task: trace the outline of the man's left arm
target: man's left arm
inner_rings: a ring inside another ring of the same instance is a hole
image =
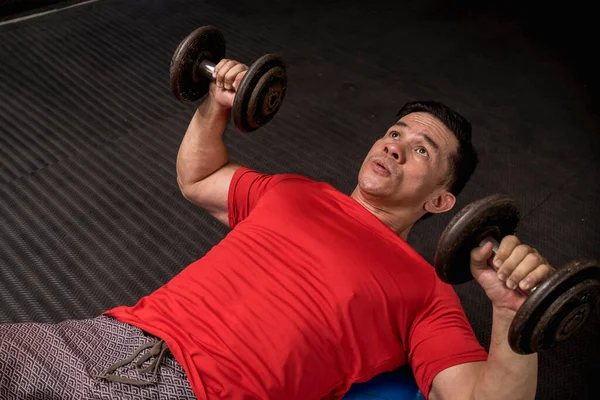
[[[445,369],[434,378],[429,398],[433,400],[458,399],[484,399],[488,400],[501,399],[534,399],[537,386],[538,364],[537,354],[521,355],[514,352],[509,345],[508,338],[509,329],[516,312],[525,301],[525,297],[515,289],[529,290],[545,279],[554,271],[537,250],[523,244],[514,236],[507,236],[502,241],[496,255],[493,260],[502,262],[496,273],[486,262],[493,255],[491,243],[473,250],[471,254],[471,271],[474,277],[483,288],[492,303],[492,328],[489,352],[487,361],[462,364]]]

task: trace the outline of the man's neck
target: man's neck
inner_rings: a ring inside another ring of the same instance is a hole
[[[400,236],[404,240],[406,241],[410,230],[414,224],[414,212],[406,208],[394,208],[387,207],[375,198],[367,198],[357,187],[350,196],[351,197],[379,219],[386,225]]]

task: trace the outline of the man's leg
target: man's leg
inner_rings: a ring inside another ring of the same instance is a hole
[[[0,325],[0,399],[42,398],[47,399],[195,399],[194,395],[182,367],[176,362],[159,339],[146,334],[137,328],[120,322],[107,316],[83,320],[70,320],[55,324],[29,323]],[[135,362],[145,357],[149,359],[136,369]],[[153,347],[159,356],[147,357]],[[132,363],[121,362],[129,358],[135,358]]]

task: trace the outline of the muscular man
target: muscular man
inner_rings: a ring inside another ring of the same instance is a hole
[[[231,162],[222,138],[237,87],[248,67],[231,60],[222,60],[215,68],[216,84],[195,112],[181,145],[177,160],[178,183],[184,196],[232,229],[225,238],[203,257],[187,267],[166,284],[132,306],[117,307],[94,319],[53,324],[29,324],[0,327],[0,369],[15,371],[10,379],[0,377],[0,393],[58,393],[36,377],[49,365],[48,382],[63,381],[62,399],[82,392],[85,398],[135,398],[140,397],[218,399],[341,399],[354,383],[364,382],[381,373],[409,365],[424,396],[430,399],[534,399],[537,382],[537,355],[516,355],[506,341],[513,316],[524,300],[514,288],[530,289],[553,272],[539,253],[513,236],[505,237],[493,262],[501,264],[498,274],[485,265],[493,253],[490,244],[471,252],[471,271],[491,301],[493,323],[489,353],[477,341],[453,289],[436,278],[433,267],[405,242],[412,226],[424,216],[450,211],[478,162],[471,141],[471,126],[463,117],[438,102],[410,102],[400,110],[397,121],[373,144],[360,169],[356,188],[349,197],[327,184],[296,174],[267,175]],[[39,343],[38,349],[27,347],[25,337]],[[39,354],[48,348],[58,349],[53,356]]]

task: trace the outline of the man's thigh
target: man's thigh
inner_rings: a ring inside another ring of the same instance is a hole
[[[83,320],[68,320],[56,324],[34,323],[6,324],[0,326],[0,398],[5,399],[39,398],[44,399],[191,399],[195,398],[183,370],[170,354],[162,359],[157,376],[139,371],[132,364],[124,365],[114,373],[129,379],[156,382],[151,384],[142,386],[104,380],[98,378],[109,366],[127,358],[140,346],[158,340],[135,327],[125,324],[105,315],[94,318]]]

